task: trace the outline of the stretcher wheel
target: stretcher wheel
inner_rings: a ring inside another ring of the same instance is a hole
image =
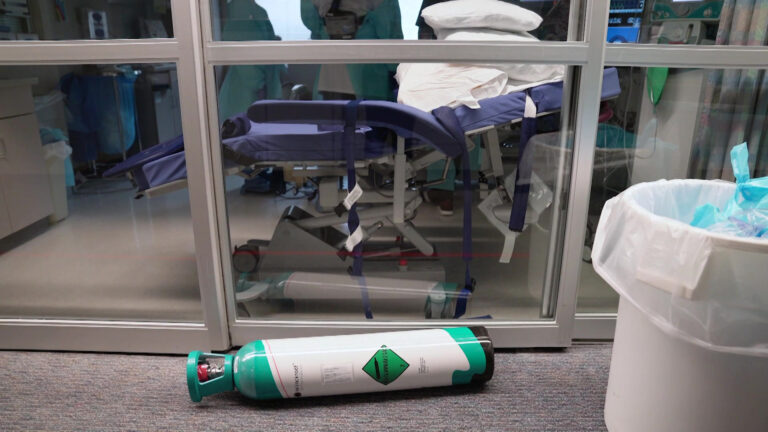
[[[233,266],[238,273],[254,273],[257,269],[259,261],[259,246],[251,244],[244,244],[246,245],[236,246],[234,251],[232,260]]]

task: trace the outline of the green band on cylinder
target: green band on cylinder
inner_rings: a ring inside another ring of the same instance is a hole
[[[268,358],[265,350],[263,341],[257,340],[246,345],[237,353],[236,358],[238,369],[235,374],[234,380],[236,386],[240,392],[249,397],[256,399],[279,399],[283,398],[273,377]],[[248,377],[242,380],[241,377]]]
[[[469,369],[465,371],[460,370],[453,371],[452,384],[466,384],[471,382],[474,375],[484,373],[486,368],[486,355],[480,343],[469,327],[459,327],[457,328],[450,328],[444,329],[459,345],[463,352],[469,362]]]

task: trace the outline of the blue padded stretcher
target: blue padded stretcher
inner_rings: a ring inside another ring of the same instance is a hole
[[[158,174],[153,171],[149,173],[148,178],[144,168],[149,164],[157,163],[161,161],[163,165],[173,159],[166,159],[167,157],[179,154],[182,160],[184,160],[184,145],[182,135],[140,152],[132,156],[108,170],[104,173],[104,177],[115,177],[130,173],[140,191],[146,190],[158,184],[163,184],[173,180],[162,179],[163,183],[159,183],[157,178]],[[167,169],[163,167],[161,171],[178,171],[173,169]],[[184,179],[186,176],[186,170],[184,167]]]
[[[523,118],[525,107],[526,91],[537,106],[537,111],[541,114],[558,111],[562,108],[563,85],[562,80],[529,88],[528,90],[508,94],[485,99],[479,101],[480,109],[474,109],[464,106],[458,107],[454,110],[461,123],[463,129],[467,132],[491,126],[499,125],[515,121]],[[618,76],[617,68],[606,68],[604,72],[601,99],[606,100],[618,96],[621,91]]]
[[[224,139],[222,143],[226,150],[250,160],[254,163],[258,161],[335,161],[344,160],[343,143],[343,131],[339,128],[323,127],[323,125],[307,124],[283,124],[261,123],[250,121],[249,131],[242,135]],[[382,140],[371,128],[358,128],[355,137],[355,159],[373,159],[393,152],[392,145]]]
[[[338,125],[347,101],[259,101],[249,109],[250,120],[245,116],[228,119],[222,134],[225,159],[245,161],[344,161],[343,132]],[[370,159],[394,153],[395,147],[376,134],[376,128],[388,128],[400,136],[436,146],[452,157],[457,155],[458,150],[440,148],[446,140],[444,128],[432,114],[404,105],[380,101],[363,101],[365,109],[359,112],[356,153],[356,159]],[[464,132],[514,122],[523,118],[527,95],[536,103],[538,113],[543,114],[561,110],[563,82],[554,82],[533,87],[523,91],[481,100],[479,110],[461,106],[453,110]],[[130,173],[136,181],[139,192],[186,178],[182,137],[172,140],[136,154],[104,173],[106,178]],[[616,68],[608,68],[604,70],[602,99],[611,99],[621,92]],[[316,124],[292,124],[290,118],[297,117],[290,111],[301,105],[313,110],[319,109],[318,102],[322,102],[322,112],[313,113],[318,120]],[[263,119],[266,123],[254,122],[255,118]]]
[[[248,166],[260,162],[338,161],[346,162],[349,188],[353,188],[356,182],[354,160],[372,159],[397,153],[403,158],[402,147],[380,138],[382,128],[394,132],[405,142],[431,146],[450,158],[462,157],[462,170],[464,189],[463,259],[466,264],[464,287],[456,304],[456,319],[465,313],[467,299],[475,284],[470,276],[472,195],[468,152],[465,136],[485,128],[492,128],[519,120],[523,121],[520,155],[509,227],[513,231],[521,231],[525,216],[531,165],[525,162],[525,147],[529,136],[536,133],[535,116],[560,110],[562,104],[563,82],[541,84],[523,91],[481,100],[479,109],[441,107],[429,113],[406,105],[382,101],[258,101],[249,107],[247,113],[227,120],[222,129],[222,153],[228,164]],[[175,140],[137,154],[107,172],[104,176],[115,176],[129,171],[142,191],[186,178],[184,154]],[[602,98],[611,98],[621,93],[616,69],[605,69]],[[361,276],[362,241],[354,246],[352,275]],[[353,203],[347,214],[350,239],[360,222]],[[367,319],[372,317],[366,291],[362,290],[362,295]],[[536,107],[532,118],[529,113],[531,102]]]
[[[252,164],[259,161],[336,161],[345,159],[342,147],[343,131],[338,128],[332,128],[309,124],[282,124],[254,123],[242,115],[227,121],[240,123],[236,132],[243,135],[226,138],[226,132],[222,141],[225,159],[225,168]],[[178,137],[136,154],[103,173],[105,177],[115,177],[130,173],[140,192],[176,181],[186,179],[187,174],[183,144],[183,137]],[[369,128],[359,128],[356,135],[356,158],[361,159],[370,159],[393,153],[392,145],[386,142],[377,134]]]

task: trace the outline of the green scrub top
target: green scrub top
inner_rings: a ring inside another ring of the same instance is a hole
[[[238,65],[228,67],[224,80],[219,91],[219,122],[243,112],[257,99],[282,99],[281,71],[285,69],[283,65]],[[233,0],[227,7],[227,16],[224,21],[221,40],[229,41],[276,40],[276,36],[266,10],[256,4],[254,0]]]
[[[396,70],[398,64],[347,64],[348,73],[358,99],[394,100],[391,84],[391,76]],[[379,6],[367,13],[356,35],[356,39],[403,39],[399,4],[397,0],[383,0]],[[325,29],[323,18],[311,0],[301,0],[301,15],[303,23],[311,32],[311,39],[330,39]]]

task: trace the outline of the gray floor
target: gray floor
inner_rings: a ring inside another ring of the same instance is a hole
[[[577,307],[577,313],[616,313],[618,309],[619,296],[596,272],[590,263],[582,262],[579,286],[579,295]]]
[[[80,318],[113,320],[202,321],[188,195],[187,189],[148,199],[134,200],[129,182],[120,183],[96,184],[90,191],[119,190],[115,192],[72,195],[69,200],[70,216],[49,228],[45,221],[12,238],[0,242],[0,278],[3,282],[1,289],[0,317]],[[475,210],[473,241],[474,254],[473,268],[479,288],[469,310],[469,316],[491,315],[495,319],[538,320],[548,234],[545,229],[531,227],[518,238],[511,264],[501,264],[496,261],[502,245],[497,234]],[[239,195],[239,179],[230,177],[227,197],[230,228],[233,244],[241,244],[250,238],[269,239],[284,207],[293,204],[313,207],[304,200],[278,200],[267,196]],[[454,257],[443,259],[448,281],[461,281],[463,277],[460,236],[461,211],[450,217],[440,216],[433,205],[421,205],[416,223],[420,230],[437,244],[439,250]],[[615,311],[615,296],[591,269],[591,265],[585,264],[581,294],[588,311]],[[337,311],[287,311],[275,310],[258,317],[270,319],[346,319]],[[376,315],[377,319],[420,319],[416,317],[383,312]],[[359,313],[350,314],[348,320],[359,319]]]
[[[235,393],[209,397],[198,405],[189,401],[184,375],[185,358],[180,356],[156,356],[29,352],[0,352],[0,374],[4,395],[0,400],[0,430],[74,430],[122,431],[127,430],[167,431],[214,430],[316,431],[321,430],[395,430],[594,431],[604,430],[603,407],[610,360],[611,344],[575,345],[567,350],[522,350],[497,352],[495,376],[485,387],[446,388],[255,403]]]
[[[39,318],[171,321],[203,321],[198,287],[193,235],[187,190],[179,191],[152,199],[135,199],[129,181],[106,182],[84,189],[88,193],[71,195],[68,201],[69,217],[49,227],[46,220],[0,242],[0,281],[3,300],[0,304],[0,316],[12,318],[32,317]]]

